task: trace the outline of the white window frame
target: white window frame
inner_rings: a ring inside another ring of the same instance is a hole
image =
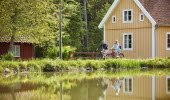
[[[133,33],[123,33],[123,50],[133,50]],[[132,47],[130,48],[125,48],[124,43],[125,39],[125,35],[131,35],[132,37]]]
[[[140,21],[144,21],[144,15],[145,14],[141,13],[139,18],[141,19],[139,19]],[[142,16],[143,16],[143,20],[142,20]]]
[[[167,32],[166,35],[166,50],[170,50],[170,48],[168,48],[168,35],[170,35],[170,32]]]
[[[126,93],[133,93],[133,77],[127,77],[123,79],[123,92]],[[125,83],[125,79],[131,79],[132,81],[132,91],[131,92],[127,91],[125,91],[125,85],[126,87]]]
[[[112,23],[116,23],[116,16],[112,16],[112,18]],[[113,18],[115,18],[115,20],[114,22]]]
[[[14,48],[15,46],[15,51],[13,53],[14,57],[20,57],[20,45],[13,45]],[[19,47],[19,55],[15,55],[16,51],[16,47]]]
[[[126,9],[122,11],[122,17],[123,23],[132,23],[133,21],[133,10],[131,9]],[[131,11],[131,21],[125,21],[124,18],[125,17],[124,14],[125,11]]]
[[[166,94],[170,94],[170,91],[168,91],[168,79],[170,79],[170,76],[166,76]]]

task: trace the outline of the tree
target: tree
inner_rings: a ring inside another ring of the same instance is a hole
[[[7,35],[11,37],[10,42],[10,46],[9,51],[12,51],[12,47],[13,45],[14,39],[16,36],[29,37],[30,41],[39,42],[42,40],[47,39],[46,35],[47,36],[51,36],[50,37],[54,35],[55,34],[51,33],[51,22],[52,17],[49,13],[51,9],[49,8],[54,8],[55,6],[47,0],[1,0],[0,3],[0,9],[1,7],[0,14],[0,33],[2,36]]]

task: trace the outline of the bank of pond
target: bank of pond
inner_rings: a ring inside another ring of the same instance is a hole
[[[24,61],[19,60],[13,61],[0,60],[0,73],[2,73],[6,71],[7,70],[10,72],[46,72],[53,71],[57,72],[64,71],[77,71],[96,70],[102,70],[119,69],[131,69],[138,68],[136,69],[145,68],[170,68],[170,59],[144,59],[146,60],[138,59],[116,59],[98,60],[73,60],[67,61],[56,59],[57,60],[49,59],[34,59],[36,60]]]

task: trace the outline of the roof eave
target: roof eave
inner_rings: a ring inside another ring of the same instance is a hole
[[[104,26],[104,25],[109,17],[112,13],[113,11],[116,7],[120,0],[115,0],[111,6],[106,14],[98,26],[98,28],[103,28]]]
[[[115,0],[111,7],[110,7],[108,11],[100,23],[98,27],[99,28],[103,28],[104,26],[104,25],[113,11],[116,7],[120,0]],[[140,0],[134,0],[134,1],[137,5],[142,11],[145,15],[150,21],[152,24],[153,25],[155,26],[157,23],[156,22],[152,17],[143,6],[139,1]]]
[[[160,26],[170,26],[170,24],[157,24]]]
[[[152,19],[152,17],[148,12],[139,1],[140,0],[134,0],[134,1],[142,11],[152,24],[153,25],[155,26],[156,25],[156,21],[155,21],[153,17]]]

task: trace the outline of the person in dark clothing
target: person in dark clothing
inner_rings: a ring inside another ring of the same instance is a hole
[[[109,51],[108,46],[108,44],[104,42],[106,41],[103,40],[101,45],[95,50],[99,51],[97,50],[102,47],[103,48],[101,52],[103,56],[103,58],[105,58],[108,51]]]

